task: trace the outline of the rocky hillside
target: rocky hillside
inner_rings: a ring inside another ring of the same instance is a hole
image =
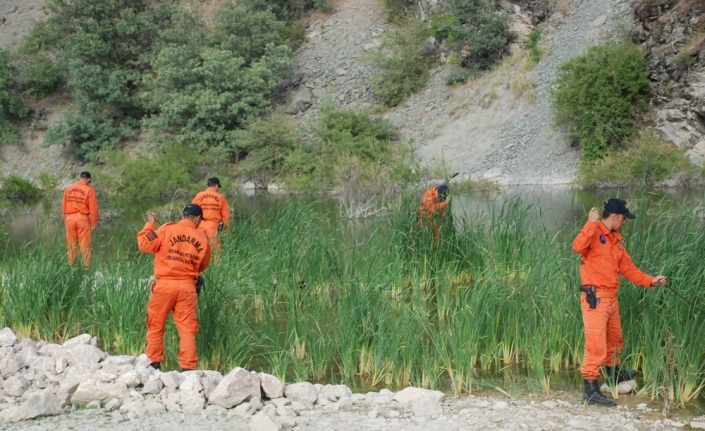
[[[412,142],[422,163],[434,167],[444,165],[448,171],[462,173],[457,179],[487,179],[503,184],[564,184],[573,180],[579,161],[579,150],[567,143],[563,133],[555,126],[550,104],[550,90],[558,65],[581,52],[589,45],[613,36],[620,24],[631,18],[631,2],[626,0],[567,0],[559,2],[503,0],[498,5],[513,17],[512,29],[515,39],[511,46],[513,53],[496,69],[461,87],[448,87],[444,79],[454,66],[444,64],[435,69],[426,88],[399,106],[383,114]],[[299,51],[299,88],[288,111],[299,116],[315,117],[320,104],[326,97],[343,106],[369,106],[376,103],[368,85],[374,69],[362,60],[366,52],[376,49],[380,44],[380,36],[392,27],[385,22],[380,4],[374,0],[363,0],[356,2],[343,2],[329,18],[312,22],[308,28],[308,42]],[[536,25],[543,29],[541,43],[547,54],[533,70],[525,66],[525,49],[528,35]]]
[[[703,24],[701,0],[558,0],[500,0],[496,5],[512,16],[513,41],[503,62],[494,69],[459,87],[446,86],[445,79],[455,66],[443,64],[434,69],[426,87],[400,105],[381,114],[395,125],[406,140],[412,143],[422,164],[437,172],[441,166],[448,171],[462,173],[457,179],[486,179],[503,184],[564,184],[573,180],[579,163],[579,150],[568,143],[564,133],[555,124],[550,102],[550,93],[558,65],[582,52],[590,45],[617,35],[632,27],[631,36],[649,51],[648,64],[653,84],[654,127],[675,143],[687,146],[694,161],[705,156],[703,96],[705,89],[703,74]],[[379,48],[382,36],[394,28],[387,22],[379,0],[340,0],[331,13],[312,15],[307,26],[307,42],[297,51],[298,65],[287,112],[303,121],[317,117],[320,104],[326,99],[344,107],[370,107],[378,103],[370,88],[370,80],[376,70],[364,59],[367,53]],[[58,148],[42,148],[44,131],[27,126],[23,132],[23,146],[0,148],[0,174],[23,173],[28,165],[62,175],[75,168],[76,162]],[[13,48],[35,20],[43,18],[42,0],[4,0],[0,6],[0,47]],[[542,31],[540,46],[545,55],[536,66],[527,66],[526,49],[529,34],[537,25]],[[55,121],[64,105],[56,101],[43,101],[47,123]],[[443,49],[431,44],[433,50]]]
[[[634,42],[642,44],[647,52],[647,65],[652,83],[651,115],[654,129],[676,145],[685,147],[694,162],[699,163],[705,159],[705,0],[675,0],[665,1],[641,0],[634,7],[634,25],[631,31],[631,36]]]

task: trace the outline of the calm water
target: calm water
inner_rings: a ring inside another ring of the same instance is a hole
[[[601,208],[604,200],[610,197],[619,197],[629,201],[637,197],[668,207],[674,207],[682,204],[695,209],[703,206],[705,189],[686,189],[660,190],[647,192],[630,190],[592,191],[576,190],[566,187],[512,187],[497,191],[486,191],[453,195],[453,214],[457,217],[481,217],[500,210],[504,204],[514,199],[520,198],[541,211],[541,219],[546,226],[555,227],[578,220],[584,220],[589,209],[593,206]],[[0,208],[0,235],[4,236],[10,247],[15,250],[39,243],[63,242],[64,230],[61,214],[61,195],[57,195],[31,205],[22,205]],[[144,225],[146,210],[154,210],[161,214],[169,213],[172,221],[178,220],[178,211],[187,203],[188,199],[166,200],[141,200],[125,202],[101,202],[101,220],[94,234],[93,243],[96,255],[104,254],[116,248],[115,241],[133,241],[136,234]],[[283,195],[251,195],[240,194],[228,197],[234,224],[254,216],[266,223],[266,212],[293,198]],[[321,213],[337,217],[337,201],[333,198],[326,199],[304,198],[314,202]],[[646,216],[635,208],[636,215]],[[364,227],[364,221],[355,225]]]

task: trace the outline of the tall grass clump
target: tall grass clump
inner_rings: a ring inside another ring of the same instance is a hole
[[[570,247],[584,220],[549,227],[541,210],[516,198],[493,210],[466,218],[449,215],[441,220],[439,239],[415,216],[419,197],[410,193],[391,203],[389,215],[360,224],[324,212],[315,203],[293,200],[231,226],[231,232],[223,238],[222,250],[205,273],[206,283],[199,299],[199,367],[225,371],[237,365],[271,373],[289,382],[302,379],[341,382],[352,385],[402,387],[408,385],[448,389],[457,394],[476,390],[481,374],[518,366],[527,372],[543,393],[550,394],[558,371],[577,371],[582,359],[584,338],[579,303],[579,258]],[[634,261],[647,272],[667,274],[671,287],[690,301],[686,303],[665,288],[643,289],[624,281],[619,294],[625,341],[622,361],[643,371],[642,393],[655,398],[665,393],[681,406],[699,397],[705,384],[702,317],[694,305],[705,306],[705,294],[699,286],[705,276],[705,226],[689,209],[637,198],[632,205],[641,217],[626,226],[625,236]],[[42,245],[2,255],[2,295],[0,301],[0,324],[10,326],[23,335],[59,341],[85,331],[98,336],[102,345],[112,353],[138,354],[144,349],[145,316],[153,257],[138,253],[133,238],[116,241],[118,250],[108,259],[95,258],[91,271],[66,266],[64,245]],[[164,367],[176,367],[177,336],[172,326],[165,342],[170,362]],[[664,349],[672,333],[675,339]]]

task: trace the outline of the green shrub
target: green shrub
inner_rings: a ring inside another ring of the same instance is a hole
[[[45,145],[59,144],[70,148],[75,155],[92,161],[97,155],[99,151],[114,149],[124,137],[132,136],[132,130],[127,124],[120,122],[119,118],[112,118],[106,115],[84,113],[78,112],[70,112],[65,114],[62,122],[50,128],[47,132],[45,139]]]
[[[458,54],[461,64],[467,68],[482,70],[490,67],[500,58],[509,40],[509,17],[505,14],[496,11],[493,3],[483,0],[446,0],[440,9],[446,12],[432,17],[431,22],[431,30],[436,37],[444,41]]]
[[[372,90],[384,105],[392,107],[398,105],[406,98],[425,85],[428,80],[430,70],[435,62],[435,58],[424,54],[422,49],[428,38],[428,31],[420,22],[409,27],[394,32],[384,39],[380,50],[369,55],[368,61],[380,70],[371,79]]]
[[[390,122],[384,119],[374,117],[364,110],[343,109],[335,107],[332,103],[326,103],[321,107],[319,120],[316,130],[316,134],[322,142],[321,151],[325,154],[333,157],[344,154],[357,157],[364,161],[376,161],[384,163],[388,163],[392,154],[390,143],[398,139],[400,135],[394,129]]]
[[[464,84],[472,74],[471,70],[459,68],[460,69],[455,69],[448,73],[445,79],[446,85],[455,85]]]
[[[26,117],[29,113],[29,109],[24,105],[20,96],[12,87],[13,80],[16,76],[16,70],[10,62],[10,51],[0,50],[0,143],[18,144],[19,139],[14,126],[11,121],[19,118]]]
[[[2,186],[0,189],[0,199],[5,199],[25,202],[35,200],[43,195],[43,191],[28,180],[17,175],[11,175],[3,180]]]
[[[529,35],[529,42],[527,46],[529,53],[529,60],[534,63],[538,63],[541,58],[541,54],[538,43],[541,37],[542,29],[536,26]]]
[[[58,176],[45,172],[40,172],[38,179],[41,185],[41,189],[44,191],[48,191],[52,190],[56,188],[58,184]]]
[[[383,5],[386,17],[389,22],[400,24],[404,23],[411,15],[411,10],[414,6],[414,0],[383,0]]]
[[[152,114],[144,123],[153,129],[155,133],[167,133],[178,142],[202,148],[221,147],[235,155],[243,149],[237,148],[239,135],[245,124],[267,113],[271,107],[270,95],[288,74],[288,70],[293,63],[288,46],[271,44],[266,47],[265,55],[247,68],[241,58],[231,51],[212,48],[205,49],[188,58],[179,47],[168,47],[162,50],[152,65],[156,75],[144,78],[149,89],[142,94],[145,105]]]
[[[281,112],[277,112],[268,117],[259,119],[250,124],[241,139],[241,146],[248,154],[247,158],[243,161],[241,169],[246,178],[252,181],[259,187],[266,187],[270,182],[284,178],[287,159],[291,163],[290,154],[300,148],[301,133],[297,125],[287,116]]]
[[[353,159],[366,170],[373,166],[381,166],[388,171],[387,177],[397,184],[417,181],[420,170],[411,148],[398,143],[399,136],[388,121],[373,116],[365,110],[342,109],[326,101],[321,107],[319,119],[308,129],[303,129],[288,116],[278,112],[254,121],[248,126],[246,132],[239,138],[238,145],[247,155],[241,165],[241,174],[262,188],[273,182],[284,183],[289,189],[318,191],[339,186],[341,163]]]
[[[207,162],[197,151],[190,147],[177,144],[172,142],[164,145],[160,148],[131,154],[124,150],[101,151],[95,158],[95,166],[90,170],[100,172],[100,181],[95,181],[95,186],[99,191],[110,197],[127,197],[132,198],[155,197],[171,197],[177,194],[186,195],[196,190],[202,185],[204,176],[199,168]]]
[[[301,19],[287,23],[280,32],[281,37],[293,51],[295,51],[306,42],[306,18],[301,18]]]
[[[577,139],[581,145],[583,161],[588,163],[608,155],[610,149],[617,146],[634,133],[634,125],[637,109],[645,105],[649,82],[643,56],[635,45],[607,42],[588,49],[586,53],[563,63],[559,68],[553,104],[559,124],[569,124],[571,137]]]
[[[643,132],[628,141],[623,149],[613,149],[606,157],[581,165],[579,182],[584,185],[591,186],[628,186],[637,183],[642,183],[649,186],[673,176],[680,175],[686,179],[698,174],[698,168],[693,165],[686,153],[685,148],[679,148],[667,141],[657,138],[649,132]]]
[[[223,3],[211,24],[207,25],[196,13],[180,8],[177,2],[154,2],[147,0],[119,0],[108,2],[76,0],[71,2],[58,1],[48,4],[51,13],[46,22],[38,24],[23,44],[23,80],[40,94],[48,92],[60,76],[75,99],[75,109],[47,134],[49,142],[67,145],[79,156],[92,160],[100,150],[115,148],[121,141],[134,135],[134,130],[141,126],[151,131],[159,139],[190,145],[199,150],[214,149],[216,153],[238,157],[237,141],[245,124],[270,111],[272,99],[280,84],[288,78],[293,62],[290,48],[285,45],[280,34],[286,23],[277,14],[287,17],[315,7],[325,7],[327,3],[319,0],[269,2],[264,0],[230,1]],[[56,59],[55,65],[42,71],[42,67],[51,65],[50,57]]]

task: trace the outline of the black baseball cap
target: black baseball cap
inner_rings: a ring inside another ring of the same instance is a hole
[[[627,219],[634,219],[637,217],[630,212],[626,201],[619,199],[615,198],[611,198],[606,200],[604,204],[604,211],[609,213],[620,214],[624,215]]]
[[[80,174],[80,178],[91,178],[91,176],[90,172],[86,171],[82,171]]]
[[[199,205],[195,204],[189,204],[184,207],[182,214],[184,215],[197,216],[203,216],[202,208]]]
[[[222,187],[218,178],[216,177],[212,177],[207,180],[207,184],[208,186],[217,185],[220,187]]]
[[[447,195],[449,192],[449,188],[447,185],[443,184],[437,187],[437,191],[439,196],[443,195]]]

